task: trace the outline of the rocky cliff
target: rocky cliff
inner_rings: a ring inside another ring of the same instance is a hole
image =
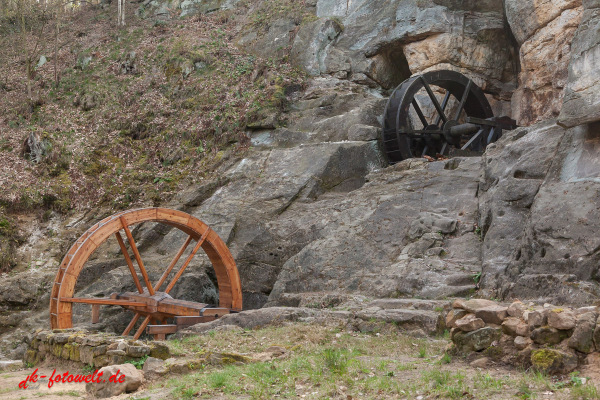
[[[265,58],[283,55],[308,75],[306,86],[282,88],[290,106],[246,127],[251,149],[217,164],[214,176],[190,186],[162,206],[184,210],[210,224],[229,245],[241,275],[245,308],[281,305],[330,305],[323,302],[342,302],[347,296],[439,298],[476,295],[508,299],[514,298],[583,305],[599,300],[600,163],[600,71],[595,67],[600,57],[600,3],[596,0],[547,2],[528,0],[483,1],[411,0],[204,1],[165,2],[145,1],[138,10],[140,17],[163,20],[174,14],[211,13],[237,22],[231,39],[240,49]],[[497,115],[511,115],[523,127],[506,133],[482,155],[430,162],[423,159],[406,160],[392,167],[386,166],[377,144],[382,114],[390,90],[411,75],[437,69],[453,69],[470,77],[485,91]],[[38,270],[22,272],[2,279],[0,294],[3,333],[47,324],[48,289],[64,249],[40,233],[53,223],[66,243],[104,215],[99,210],[65,216],[23,230],[43,240],[28,241],[22,249],[48,258]],[[133,287],[122,279],[128,272],[115,242],[93,262],[85,279],[79,282],[81,294],[104,295]],[[177,232],[145,226],[134,233],[153,274],[158,274],[166,252],[177,249]],[[201,258],[187,271],[177,295],[191,300],[214,301],[217,293],[208,261]],[[105,324],[117,329],[127,321],[109,310]],[[81,321],[89,319],[82,308]]]

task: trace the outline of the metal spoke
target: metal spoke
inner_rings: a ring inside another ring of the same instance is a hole
[[[472,84],[472,80],[469,79],[469,80],[466,86],[458,108],[455,114],[454,120],[457,122],[463,109],[470,92]]]
[[[188,236],[188,237],[178,252],[157,283],[154,288],[155,291],[159,291],[160,288],[172,270],[179,260],[181,256],[185,251],[192,240],[192,236]]]
[[[480,129],[461,149],[461,150],[465,150],[482,134],[484,130],[482,129]]]
[[[413,99],[412,104],[420,120],[423,125],[423,128],[426,128],[428,125],[428,123],[421,109],[416,100],[417,99]]]
[[[447,90],[443,100],[442,105],[441,104],[442,111],[445,111],[446,108],[449,100],[450,94],[449,90],[448,92]],[[435,125],[439,125],[441,118],[439,115],[436,120]]]
[[[420,78],[427,92],[439,115],[445,124],[447,122],[447,118],[444,113],[435,95],[426,81],[423,77],[424,76],[420,76]]]
[[[122,336],[126,336],[129,335],[130,332],[134,326],[141,316],[141,314],[137,313],[135,315],[126,328],[122,334]]]
[[[192,251],[188,256],[186,260],[174,277],[165,290],[165,293],[169,293],[172,289],[187,267],[196,253],[199,249],[205,240],[208,235],[210,228],[207,229],[200,238]]]
[[[120,219],[129,242],[141,272],[143,278],[147,288],[151,296],[155,294],[153,287],[150,282],[149,278],[134,240],[132,235],[123,217],[121,215]]]
[[[134,281],[135,285],[139,292],[139,293],[143,293],[143,289],[140,282],[134,267],[123,240],[121,235],[118,231],[114,233],[116,237],[125,259]]]

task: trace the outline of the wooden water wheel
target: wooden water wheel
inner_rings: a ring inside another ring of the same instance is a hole
[[[145,331],[158,339],[164,339],[166,334],[175,332],[179,329],[201,322],[206,322],[232,312],[240,311],[242,307],[242,296],[240,279],[235,262],[228,248],[218,235],[208,226],[198,219],[184,212],[162,208],[148,208],[122,212],[106,218],[88,229],[72,246],[61,263],[51,292],[50,307],[51,329],[64,329],[73,327],[73,303],[92,304],[92,323],[98,323],[100,306],[105,305],[117,305],[134,312],[134,317],[122,334],[127,337],[141,318],[144,318],[133,336],[136,340]],[[100,298],[74,297],[75,286],[84,266],[98,247],[114,235],[121,249],[137,292],[113,293],[109,298]],[[180,230],[189,235],[156,283],[151,282],[131,232],[130,227],[145,222],[153,222],[165,224]],[[215,270],[218,285],[219,305],[216,306],[172,298],[169,294],[184,272],[200,248],[204,250]],[[193,248],[164,289],[163,286],[186,250],[193,243]],[[140,279],[128,250],[121,231],[123,231],[139,270]]]

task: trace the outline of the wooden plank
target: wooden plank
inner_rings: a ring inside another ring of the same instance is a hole
[[[92,307],[91,316],[91,320],[92,324],[95,324],[99,322],[99,316],[100,308],[100,304],[93,304]]]
[[[127,300],[115,299],[107,299],[103,298],[99,299],[93,298],[64,298],[60,297],[60,302],[75,303],[97,304],[100,305],[109,305],[132,306],[144,306],[147,304],[140,302]]]
[[[128,227],[125,219],[121,215],[120,219],[124,230],[129,242],[130,246],[131,247],[141,272],[143,278],[150,295],[154,295],[154,290],[149,280],[149,278],[134,240],[131,232]]]
[[[143,289],[140,282],[128,252],[121,235],[118,231],[114,233],[116,237],[125,259],[133,279],[137,289],[138,289],[139,293],[143,293]]]
[[[227,314],[230,314],[230,309],[226,308],[206,308],[205,310],[204,308],[202,315],[205,316],[212,316],[217,317],[217,318]]]
[[[214,316],[177,316],[173,319],[175,319],[175,323],[181,328],[182,327],[186,327],[194,325],[200,323],[208,322],[212,321],[216,319]]]
[[[174,324],[168,324],[164,325],[148,325],[145,331],[149,334],[169,334],[177,332],[178,328],[178,325]]]

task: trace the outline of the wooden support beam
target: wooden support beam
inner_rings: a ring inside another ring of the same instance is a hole
[[[180,328],[191,326],[200,323],[208,322],[212,321],[217,318],[213,316],[177,316],[174,318],[176,323]]]
[[[122,334],[122,336],[126,336],[130,334],[129,333],[135,325],[135,324],[141,316],[141,314],[137,313],[136,313],[134,317],[130,322]]]
[[[95,324],[99,322],[99,316],[100,308],[100,304],[93,304],[92,307],[91,316],[91,320],[92,324]]]
[[[105,298],[65,298],[61,297],[59,302],[78,303],[94,304],[103,305],[108,305],[131,306],[146,306],[145,303],[135,301]]]
[[[205,316],[212,316],[217,317],[217,318],[227,314],[230,314],[230,309],[224,308],[207,308],[203,310],[202,315]]]
[[[177,332],[178,328],[178,325],[174,324],[168,324],[164,325],[148,325],[145,331],[149,334],[171,334]]]
[[[144,331],[150,320],[150,316],[147,316],[144,320],[141,325],[136,332],[133,337],[134,340],[140,339],[139,338]]]

